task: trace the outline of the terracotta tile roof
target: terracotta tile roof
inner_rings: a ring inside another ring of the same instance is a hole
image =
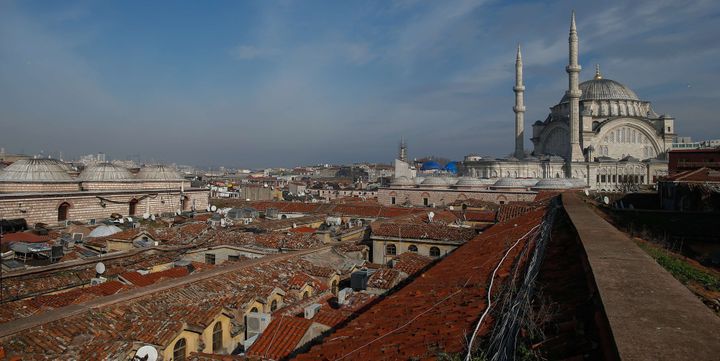
[[[463,212],[455,210],[453,212],[458,218],[473,222],[493,222],[496,220],[497,212],[498,211],[467,210],[465,211],[463,217]]]
[[[679,182],[690,183],[720,183],[720,171],[705,167],[703,167],[698,169],[681,172],[671,175],[663,179],[663,181]]]
[[[372,237],[391,237],[405,239],[423,239],[454,242],[464,242],[470,240],[477,234],[473,229],[448,226],[442,224],[432,223],[411,224],[388,222],[377,224],[373,223],[372,228]]]
[[[188,269],[184,267],[175,267],[167,270],[150,273],[143,275],[137,272],[126,272],[119,275],[122,280],[139,287],[146,287],[163,279],[184,277],[189,274]]]
[[[295,228],[291,228],[289,231],[293,233],[313,233],[317,231],[317,229],[310,227],[299,227]]]
[[[389,289],[395,286],[399,281],[400,277],[400,273],[398,270],[387,268],[381,268],[376,271],[372,274],[368,280],[367,286],[368,288]]]
[[[229,355],[213,354],[193,352],[185,359],[188,361],[237,361],[248,360],[248,358],[244,356],[236,355]]]
[[[395,261],[393,268],[399,271],[403,272],[408,275],[413,275],[428,266],[432,262],[431,258],[424,256],[411,252],[405,252],[398,256]]]
[[[47,242],[52,239],[50,235],[39,235],[31,231],[26,232],[4,233],[0,239],[3,243],[10,242],[40,243]]]
[[[295,360],[335,360],[345,356],[344,360],[363,360],[436,359],[439,351],[452,353],[463,352],[468,330],[472,329],[486,306],[485,301],[488,278],[506,250],[510,242],[518,239],[542,222],[546,209],[540,209],[524,214],[511,222],[499,223],[457,249],[423,274],[390,296],[383,299],[353,320],[326,337],[306,353],[297,356]],[[504,262],[495,280],[498,287],[509,277],[513,262]],[[509,253],[509,259],[515,259],[528,242],[526,237]],[[487,333],[492,323],[488,322],[479,330],[481,336]]]
[[[293,352],[313,322],[312,320],[291,316],[281,316],[273,320],[262,334],[248,350],[247,355],[251,357],[260,357],[271,360],[280,360],[285,358]]]

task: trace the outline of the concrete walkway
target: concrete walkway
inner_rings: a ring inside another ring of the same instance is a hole
[[[720,318],[704,305],[694,294],[667,272],[629,238],[593,211],[577,194],[565,193],[562,197],[563,204],[580,237],[620,356],[622,360],[720,360]]]

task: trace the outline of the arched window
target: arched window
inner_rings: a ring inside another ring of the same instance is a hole
[[[258,313],[258,309],[257,307],[253,307],[250,312],[253,313]]]
[[[68,219],[68,212],[70,207],[70,203],[64,202],[58,207],[58,221],[64,221]]]
[[[223,331],[221,322],[217,321],[213,329],[212,340],[212,345],[213,353],[218,353],[222,350],[223,344],[222,346],[223,340],[222,333]]]
[[[175,344],[173,350],[173,361],[185,361],[186,351],[186,342],[185,338],[180,338]]]
[[[418,251],[418,249],[416,245],[411,245],[408,247],[408,251],[415,253],[419,252]]]
[[[271,307],[270,308],[271,312],[275,312],[273,311],[277,310],[278,306],[277,300],[273,300],[271,303]]]
[[[129,205],[128,214],[130,216],[134,216],[136,213],[136,207],[138,203],[138,201],[137,199],[133,199],[129,201]]]
[[[437,247],[431,247],[429,252],[431,257],[439,257],[440,255],[440,249]]]
[[[306,290],[303,294],[302,298],[305,299],[307,299],[309,296],[308,290],[307,292]]]
[[[389,255],[396,255],[396,247],[394,244],[390,244],[386,246],[386,254]]]

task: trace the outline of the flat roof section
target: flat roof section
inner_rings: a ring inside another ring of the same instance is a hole
[[[710,310],[682,284],[666,271],[628,237],[597,214],[576,193],[563,193],[562,198],[563,204],[581,240],[621,359],[626,360],[717,360],[720,356],[720,318]]]

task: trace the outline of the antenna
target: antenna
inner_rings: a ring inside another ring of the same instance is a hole
[[[133,357],[133,361],[156,361],[158,358],[158,351],[154,347],[149,345],[146,345],[139,348],[136,352],[135,356]]]
[[[103,262],[98,262],[95,267],[96,272],[98,275],[102,275],[105,272],[106,268]]]

